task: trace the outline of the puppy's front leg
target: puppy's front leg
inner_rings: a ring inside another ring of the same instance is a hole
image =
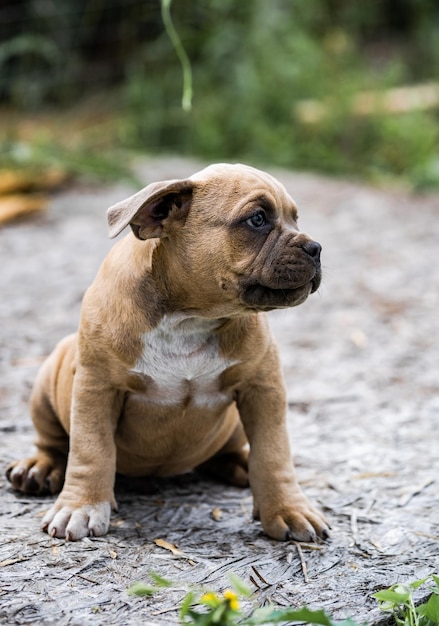
[[[259,517],[266,533],[277,540],[295,539],[301,541],[313,541],[318,537],[327,538],[329,534],[328,526],[325,519],[311,504],[302,491],[297,481],[290,452],[285,419],[286,413],[286,400],[283,382],[280,375],[270,376],[266,370],[264,375],[259,377],[242,390],[238,397],[238,409],[250,444],[249,465],[249,480],[254,499],[255,517]]]
[[[69,540],[77,540],[86,536],[98,536],[106,533],[109,526],[111,508],[116,506],[113,489],[114,485],[116,462],[116,450],[114,436],[122,400],[116,390],[110,388],[107,383],[96,378],[96,373],[80,367],[75,374],[72,398],[70,428],[70,447],[64,486],[54,505],[43,518],[42,528],[52,536]]]

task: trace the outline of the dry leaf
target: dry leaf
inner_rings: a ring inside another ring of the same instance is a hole
[[[218,507],[216,507],[212,510],[211,515],[211,517],[216,521],[220,521],[223,515],[223,514],[222,510]]]
[[[367,338],[365,334],[362,330],[358,329],[354,329],[350,335],[350,339],[355,346],[362,349],[366,347],[367,343]]]
[[[25,216],[34,212],[46,209],[47,205],[47,198],[40,195],[20,195],[12,195],[0,197],[0,224],[8,222]]]
[[[113,559],[116,559],[117,557],[117,552],[116,552],[113,550],[109,550],[110,557]]]
[[[357,474],[351,477],[355,480],[369,479],[374,478],[378,478],[382,477],[384,478],[389,477],[393,477],[397,476],[397,472],[391,471],[385,471],[381,472],[366,472]]]
[[[122,526],[125,522],[125,520],[123,519],[116,519],[110,523],[110,526],[114,528],[118,528]]]
[[[355,563],[351,562],[346,564],[354,570],[354,571],[358,571],[359,570],[359,566]]]
[[[8,559],[1,562],[0,563],[0,567],[3,567],[14,564],[23,560],[25,560],[21,558],[16,558],[18,559]]]
[[[183,554],[175,545],[170,543],[165,540],[159,538],[153,540],[156,545],[167,550],[171,551],[173,555],[180,556]]]
[[[50,168],[40,172],[33,172],[18,170],[0,170],[0,194],[9,194],[17,192],[26,191],[33,189],[49,189],[57,187],[65,181],[67,177],[66,172],[58,168]]]
[[[350,104],[350,113],[359,117],[378,115],[384,113],[399,114],[419,110],[427,110],[437,108],[439,101],[439,84],[435,82],[420,84],[381,90],[359,92],[354,95]],[[319,123],[330,115],[332,107],[330,101],[321,101],[313,99],[307,99],[299,102],[295,105],[295,113],[302,122],[309,124]]]

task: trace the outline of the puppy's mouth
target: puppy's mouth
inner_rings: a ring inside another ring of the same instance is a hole
[[[281,289],[273,288],[257,283],[244,286],[242,293],[242,302],[247,306],[253,309],[266,311],[281,308],[286,308],[302,304],[308,297],[312,293],[316,291],[319,285],[320,279],[310,281],[303,285],[295,288]]]

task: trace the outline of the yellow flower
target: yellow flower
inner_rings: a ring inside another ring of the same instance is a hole
[[[229,589],[226,589],[223,594],[229,605],[230,609],[234,611],[238,611],[240,607],[237,595],[235,592]]]
[[[212,592],[207,592],[205,593],[204,593],[200,600],[202,603],[208,606],[213,607],[217,607],[220,603],[221,602],[219,597],[218,597],[216,593]]]

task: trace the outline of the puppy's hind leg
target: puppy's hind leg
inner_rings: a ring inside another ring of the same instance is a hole
[[[226,443],[212,458],[200,465],[197,469],[201,472],[214,477],[231,484],[241,487],[246,487],[249,485],[248,474],[248,455],[249,453],[247,439],[240,421],[239,421],[232,435]]]
[[[69,443],[68,435],[61,424],[48,398],[43,382],[46,372],[42,371],[33,391],[31,399],[31,414],[37,433],[36,445],[37,451],[35,455],[12,463],[7,468],[6,475],[13,488],[21,492],[34,494],[55,493],[61,490],[64,480]],[[44,364],[42,370],[46,369]]]

